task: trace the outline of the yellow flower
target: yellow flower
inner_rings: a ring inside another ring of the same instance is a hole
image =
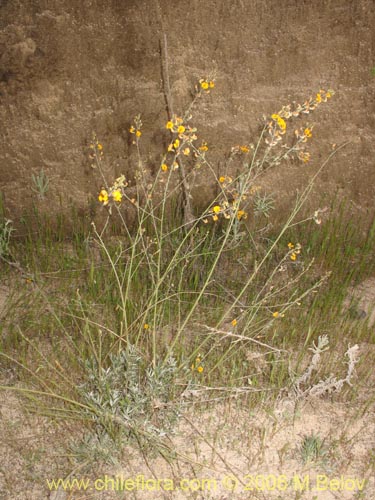
[[[173,144],[171,144],[173,143],[169,144],[168,149],[169,152],[173,151]]]
[[[190,154],[190,147],[189,149],[188,147],[184,149],[183,152],[184,155],[187,156]]]
[[[129,130],[129,132],[133,134],[134,132],[135,134],[135,129],[133,125],[132,125]]]
[[[180,143],[179,139],[176,139],[173,144],[173,147],[176,149],[179,147]]]
[[[297,255],[294,251],[290,256],[290,258],[293,262],[294,261],[297,259]]]
[[[122,198],[122,194],[120,190],[115,190],[114,192],[113,190],[112,196],[115,202],[121,202]]]
[[[222,208],[218,205],[217,205],[213,207],[212,211],[216,214],[220,213],[221,209]]]
[[[246,219],[247,217],[247,215],[245,211],[243,210],[239,210],[237,213],[237,219],[240,220],[243,218]]]
[[[166,128],[170,130],[173,128],[173,123],[172,121],[168,121],[166,125]]]
[[[219,219],[217,215],[213,215],[212,219],[214,220],[212,221],[216,221],[215,222],[219,220],[217,219]]]
[[[207,90],[209,87],[209,83],[206,81],[202,81],[201,84],[202,89]]]
[[[275,121],[276,121],[281,130],[285,130],[286,128],[286,123],[283,118],[281,118],[279,114],[274,114],[270,117]]]
[[[100,152],[103,148],[102,144],[98,143],[97,146],[97,147]]]
[[[310,158],[310,153],[306,152],[305,154],[304,152],[303,161],[305,163],[309,162]]]
[[[144,325],[144,329],[146,330],[149,329],[149,324],[145,323]]]
[[[219,176],[219,181],[220,183],[224,183],[226,179],[226,177],[225,176],[221,176],[220,178]]]
[[[108,193],[107,191],[103,189],[100,193],[98,197],[99,201],[103,203],[104,205],[108,204]]]
[[[290,249],[294,248],[294,244],[290,242],[288,244],[288,248]]]
[[[278,311],[276,311],[271,315],[275,318],[278,318],[280,314]]]
[[[316,98],[316,102],[320,103],[322,100],[321,94],[319,93],[317,93]]]
[[[199,366],[197,369],[198,372],[201,373],[204,371],[204,370],[203,366]]]
[[[180,125],[177,130],[178,134],[183,134],[185,131],[186,130],[184,126],[182,125]]]
[[[214,81],[210,81],[209,83],[209,87],[211,88],[214,88],[215,84]]]
[[[285,130],[286,128],[286,123],[283,119],[279,117],[279,118],[277,122],[279,126],[282,130]]]
[[[168,167],[167,165],[163,163],[161,166],[161,170],[164,172],[168,171]]]
[[[310,128],[306,128],[304,131],[304,135],[309,138],[312,136],[312,130]]]
[[[231,323],[233,325],[231,326],[236,326],[237,324],[237,320],[235,319],[233,319]]]
[[[241,152],[246,154],[247,153],[249,152],[249,148],[246,146],[241,146],[240,148]]]
[[[198,149],[203,152],[209,151],[208,150],[208,146],[206,142],[203,142],[201,146]]]
[[[329,91],[327,91],[326,96],[327,100],[328,99],[332,97],[332,93]]]
[[[135,134],[137,136],[135,137],[140,137],[142,134],[143,133],[139,130],[137,130]]]
[[[310,159],[310,153],[308,152],[304,152],[302,151],[298,153],[298,158],[304,162],[305,163],[307,163]]]

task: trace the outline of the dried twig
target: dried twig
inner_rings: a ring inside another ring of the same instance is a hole
[[[250,337],[234,333],[229,331],[221,330],[204,325],[197,325],[203,327],[207,330],[209,334],[218,334],[223,336],[223,338],[228,337],[234,338],[238,341],[242,341],[251,342],[263,347],[267,348],[274,352],[288,352],[287,350],[281,349],[276,348],[255,339]]]
[[[163,35],[163,41],[160,41],[160,47],[162,71],[163,91],[166,103],[168,118],[171,121],[174,117],[172,94],[171,95],[168,65],[168,58],[167,37],[165,33]],[[182,202],[183,224],[188,228],[190,227],[194,220],[191,204],[191,200],[190,187],[187,181],[187,178],[183,163],[179,157],[177,157],[176,161],[178,165],[181,184]]]

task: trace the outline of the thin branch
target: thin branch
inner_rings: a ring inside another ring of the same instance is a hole
[[[170,86],[168,63],[168,58],[167,37],[165,33],[163,35],[163,43],[161,40],[160,42],[161,64],[162,70],[163,91],[166,103],[167,112],[169,120],[172,120],[174,115],[173,106],[173,101]],[[194,216],[192,211],[191,202],[190,187],[188,183],[184,166],[180,158],[175,158],[179,168],[179,173],[181,181],[182,204],[183,220],[188,228],[194,221]]]

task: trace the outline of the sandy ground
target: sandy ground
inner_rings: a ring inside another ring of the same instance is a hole
[[[20,393],[13,390],[2,391],[0,402],[0,500],[151,499],[181,499],[224,500],[232,498],[243,500],[323,500],[375,499],[375,405],[373,377],[365,381],[354,374],[352,388],[347,385],[340,394],[318,398],[308,397],[297,402],[288,394],[280,395],[277,404],[251,411],[247,408],[242,395],[230,399],[214,400],[204,404],[192,397],[175,433],[166,438],[168,450],[162,455],[143,454],[134,446],[123,447],[114,445],[100,454],[91,447],[83,445],[85,432],[79,425],[54,420],[29,411]],[[370,278],[351,290],[345,305],[352,308],[359,321],[373,321],[372,307],[375,300],[375,282]],[[322,450],[318,457],[304,463],[301,445],[308,436],[318,436],[322,442]],[[20,389],[16,370],[7,368],[1,371],[1,384]],[[0,289],[0,318],[6,313],[9,290],[4,285]],[[55,492],[52,479],[70,481],[76,479],[79,483],[66,483]],[[360,344],[359,349],[360,356],[374,350],[374,345]],[[103,456],[112,457],[111,461],[104,461]],[[77,460],[77,449],[82,450]]]
[[[46,418],[26,413],[15,393],[7,392],[2,394],[0,428],[2,438],[0,450],[0,500],[17,499],[38,500],[51,498],[55,500],[80,499],[182,499],[186,498],[205,499],[285,499],[324,500],[364,498],[375,498],[374,472],[375,468],[375,403],[366,408],[366,395],[358,393],[356,402],[349,403],[323,399],[308,399],[297,405],[286,399],[280,400],[273,411],[250,412],[240,400],[214,403],[204,410],[192,406],[182,419],[176,433],[168,438],[168,446],[177,453],[175,457],[144,456],[134,447],[123,448],[111,464],[96,463],[89,460],[78,465],[68,460],[66,445],[82,439],[82,434],[75,429]],[[319,457],[307,463],[303,462],[301,448],[304,438],[313,434],[323,440],[323,450]],[[86,491],[77,489],[77,484],[71,490],[50,492],[46,481],[59,478],[70,480],[88,481]]]

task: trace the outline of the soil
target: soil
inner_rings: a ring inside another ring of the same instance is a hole
[[[339,400],[309,399],[297,405],[281,401],[272,413],[263,411],[249,412],[239,400],[213,404],[210,409],[202,411],[193,404],[191,410],[183,418],[175,434],[169,438],[170,447],[178,454],[173,460],[150,456],[146,458],[132,446],[122,451],[121,457],[112,464],[91,461],[77,465],[67,462],[66,444],[72,445],[83,437],[73,428],[25,412],[15,394],[7,393],[2,401],[0,427],[3,438],[0,447],[1,468],[0,477],[0,499],[5,500],[21,499],[34,500],[49,499],[53,500],[174,499],[194,498],[203,500],[256,499],[286,500],[292,498],[303,500],[327,500],[363,498],[369,499],[375,496],[374,468],[375,432],[374,404],[359,412],[357,407]],[[77,489],[49,491],[45,480],[58,479],[90,480],[91,484],[86,491]],[[304,462],[301,447],[304,439],[317,435],[323,442],[321,453],[313,460]],[[135,480],[142,475],[145,481],[133,489],[123,490],[125,479]],[[168,490],[167,479],[176,485],[187,479],[190,490]],[[102,488],[104,479],[107,478],[107,489]],[[231,491],[231,483],[236,485],[235,491]]]
[[[265,176],[262,184],[267,192],[276,194],[278,213],[289,207],[298,189],[303,187],[335,145],[348,144],[333,157],[318,179],[310,204],[314,210],[337,195],[350,201],[349,208],[367,219],[372,212],[375,175],[373,149],[375,129],[375,79],[373,75],[375,38],[375,12],[373,0],[287,1],[282,3],[236,0],[225,2],[191,0],[188,10],[182,2],[172,5],[166,0],[119,1],[115,0],[1,0],[0,5],[0,119],[3,124],[0,169],[0,183],[6,215],[17,225],[22,214],[29,213],[32,206],[51,214],[77,207],[80,214],[101,217],[96,195],[102,184],[100,176],[91,167],[88,147],[94,130],[104,146],[106,178],[110,182],[121,173],[134,178],[135,150],[128,129],[135,115],[141,112],[143,121],[142,154],[151,173],[160,165],[160,158],[169,141],[165,128],[167,114],[162,81],[160,42],[166,34],[171,91],[174,109],[181,114],[191,100],[190,93],[198,79],[215,71],[216,87],[197,107],[193,118],[200,138],[210,144],[209,158],[219,173],[223,173],[225,156],[233,145],[250,143],[256,140],[263,113],[268,116],[292,101],[302,102],[321,88],[336,90],[336,96],[303,122],[316,125],[309,164],[284,163]],[[195,206],[203,205],[212,195],[210,173],[203,169],[194,181],[193,192]],[[33,190],[32,176],[40,173],[42,168],[51,181],[46,200],[40,200]]]

